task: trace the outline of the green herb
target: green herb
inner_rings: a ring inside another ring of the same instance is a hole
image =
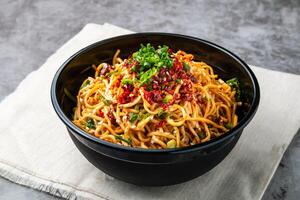
[[[132,142],[130,138],[129,139],[125,139],[120,135],[114,135],[117,140],[123,141],[130,145],[131,145]]]
[[[160,67],[158,68],[165,66],[169,68],[171,68],[173,65],[173,61],[169,56],[169,51],[168,53],[169,47],[165,45],[161,46],[163,47],[159,46],[159,48],[157,50],[158,54],[159,52],[160,57],[160,61],[161,62],[157,63],[157,67]]]
[[[104,99],[103,102],[106,106],[109,106],[111,103],[111,101]]]
[[[129,70],[132,72],[137,72],[137,68],[138,67],[134,66]]]
[[[130,112],[132,113],[129,113],[129,120],[131,123],[135,122],[138,118],[139,117],[138,114],[134,113]]]
[[[173,96],[169,94],[168,95],[167,94],[163,100],[163,103],[169,103],[173,98]]]
[[[94,120],[92,118],[88,118],[87,123],[86,121],[86,126],[91,129],[95,129],[96,128],[95,125]]]
[[[106,99],[101,95],[100,94],[99,98],[104,104],[104,105],[108,106],[111,105],[111,101]]]
[[[146,113],[144,114],[143,114],[141,118],[144,119],[148,118],[151,114],[150,113]]]
[[[117,73],[119,71],[115,70],[110,72],[109,72],[105,75],[108,77],[112,76],[112,75]]]
[[[125,79],[127,78],[123,79],[122,80],[121,82],[122,84],[123,85],[129,84],[127,85],[133,85],[133,81],[129,79]]]
[[[160,45],[156,51],[155,48],[148,43],[145,47],[142,43],[140,50],[136,52],[133,54],[133,58],[139,62],[140,66],[141,66],[140,71],[145,71],[151,68],[152,67],[156,67],[160,68],[164,66],[168,67],[172,67],[173,63],[172,59],[169,57],[168,50],[169,49],[168,47],[164,45],[162,48]]]
[[[239,82],[237,78],[236,77],[231,79],[230,79],[226,81],[227,84],[232,87],[237,87],[239,84]]]
[[[139,121],[145,119],[151,115],[150,113],[144,113],[140,112],[139,114],[131,112],[130,114],[129,112],[129,120],[132,124],[133,123],[138,120]],[[134,108],[137,110],[138,110],[138,108]]]
[[[85,87],[90,84],[90,82],[87,78],[82,84],[80,88],[81,89]]]
[[[150,82],[152,76],[156,74],[157,72],[157,68],[152,68],[148,70],[145,72],[140,74],[140,82],[139,86],[141,86]]]
[[[204,139],[206,136],[207,135],[203,132],[199,132],[198,135],[200,139]]]
[[[187,63],[183,62],[183,69],[186,71],[190,71],[190,67],[191,68]]]
[[[159,119],[165,119],[167,117],[168,113],[162,110],[160,110],[157,115]]]
[[[225,82],[236,91],[236,97],[239,102],[241,95],[240,85],[239,81],[236,77],[231,79],[230,79]]]
[[[228,123],[224,126],[228,129],[232,129],[233,128],[233,124],[232,123]]]
[[[134,59],[139,62],[139,73],[138,75],[140,83],[140,86],[144,84],[148,84],[150,81],[152,76],[154,76],[162,67],[166,67],[171,68],[173,65],[173,61],[170,57],[168,51],[169,48],[166,46],[159,46],[157,50],[150,44],[145,45],[147,46],[141,45],[141,47],[137,52],[133,53],[133,59]],[[131,69],[132,72],[136,72],[137,70],[135,67]]]
[[[182,80],[183,79],[176,79],[176,83],[179,83],[180,84]]]
[[[136,78],[134,78],[133,81],[133,83],[138,83],[139,80]]]
[[[173,139],[167,142],[167,148],[176,148],[176,141]]]

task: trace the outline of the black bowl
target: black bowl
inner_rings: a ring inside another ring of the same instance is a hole
[[[239,58],[229,51],[217,45],[207,41],[192,37],[182,35],[163,33],[138,33],[111,38],[95,43],[79,51],[65,62],[58,70],[53,80],[51,90],[51,99],[55,110],[60,118],[65,124],[70,135],[74,143],[84,156],[95,166],[104,172],[111,176],[124,181],[138,185],[158,186],[175,184],[190,180],[201,175],[210,170],[223,160],[233,148],[241,135],[244,128],[253,117],[258,107],[260,96],[258,83],[254,74],[248,66]],[[72,121],[73,109],[76,105],[65,94],[64,87],[75,97],[83,80],[94,73],[90,65],[105,62],[111,63],[114,54],[117,49],[121,49],[121,56],[123,59],[139,49],[141,43],[145,44],[150,43],[156,46],[166,44],[175,51],[180,49],[195,55],[195,60],[203,61],[212,66],[217,74],[224,80],[236,77],[242,82],[241,87],[242,91],[241,100],[245,103],[238,109],[239,121],[237,126],[219,138],[200,144],[184,148],[180,148],[163,150],[148,150],[123,146],[104,141],[90,135],[73,124]]]

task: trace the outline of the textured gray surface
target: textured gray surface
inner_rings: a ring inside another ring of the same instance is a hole
[[[14,90],[19,83],[27,74],[36,69],[59,47],[75,34],[87,23],[92,22],[101,24],[107,22],[135,31],[160,31],[180,33],[195,36],[212,41],[221,45],[236,53],[248,63],[276,70],[300,74],[300,0],[270,0],[252,1],[242,0],[212,1],[186,1],[182,0],[164,1],[132,1],[128,0],[120,1],[104,0],[100,1],[70,0],[60,1],[0,0],[0,59],[1,63],[0,84],[0,100]],[[263,198],[264,200],[281,199],[296,200],[300,195],[300,137],[298,133],[285,155],[274,177]],[[13,184],[6,180],[0,178],[0,199],[54,199],[54,197]]]

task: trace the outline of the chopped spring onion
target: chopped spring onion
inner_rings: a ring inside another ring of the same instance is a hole
[[[225,82],[236,91],[236,97],[238,101],[240,100],[241,96],[240,84],[239,80],[235,77],[235,78],[230,79]]]
[[[86,121],[86,126],[91,129],[95,129],[96,128],[95,125],[94,120],[92,118],[88,118],[87,123]]]
[[[167,142],[167,148],[176,148],[176,141],[173,139]]]
[[[99,99],[105,104],[103,105],[109,106],[111,103],[111,101],[106,99],[101,95],[100,94]]]
[[[176,83],[179,83],[179,85],[182,81],[182,79],[176,79]]]
[[[233,128],[233,124],[232,123],[228,123],[224,126],[228,129],[232,129]]]
[[[169,103],[173,98],[173,96],[169,94],[168,95],[167,94],[163,100],[163,103]]]
[[[207,135],[203,132],[199,132],[198,135],[200,139],[204,139],[206,136]]]
[[[140,82],[139,86],[141,86],[150,82],[152,76],[154,76],[157,72],[158,71],[157,68],[152,68],[150,69],[145,72],[140,73]]]
[[[186,71],[190,71],[191,68],[187,63],[183,62],[183,69]]]
[[[145,45],[147,46],[141,45],[141,47],[137,52],[133,53],[133,59],[134,59],[139,62],[139,73],[138,75],[140,84],[138,85],[141,86],[150,82],[152,76],[154,76],[162,67],[166,67],[171,68],[173,65],[173,61],[169,54],[168,49],[169,51],[169,47],[165,46],[161,47],[160,45],[157,50],[150,44]],[[132,68],[131,71],[136,71],[136,68]]]
[[[160,110],[157,115],[159,119],[165,119],[167,117],[168,113],[162,110]]]
[[[131,142],[132,144],[130,137],[129,139],[125,139],[120,135],[114,135],[117,140],[123,141],[130,145],[131,145]]]
[[[122,79],[122,82],[121,80],[122,85],[133,85],[133,81],[129,79]]]
[[[130,112],[132,113],[129,113],[129,120],[131,123],[135,122],[138,118],[139,117],[138,114],[134,113]]]

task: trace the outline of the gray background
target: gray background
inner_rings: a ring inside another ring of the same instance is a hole
[[[0,100],[13,91],[19,83],[27,74],[41,66],[49,56],[82,28],[85,24],[90,22],[102,24],[108,22],[137,32],[148,31],[157,31],[181,33],[198,37],[215,42],[234,52],[248,63],[272,69],[296,74],[300,74],[299,60],[300,56],[300,0],[242,0],[206,1],[202,0],[194,1],[175,0],[165,1],[132,1],[128,0],[120,1],[112,0],[90,1],[80,0],[76,1],[68,0],[63,1],[57,0],[52,1],[16,0],[0,0],[0,61],[1,65],[0,82]],[[264,200],[281,199],[296,200],[300,195],[300,134],[299,131],[285,154],[263,198]],[[0,177],[0,199],[56,199],[55,197],[27,188],[14,184]]]

